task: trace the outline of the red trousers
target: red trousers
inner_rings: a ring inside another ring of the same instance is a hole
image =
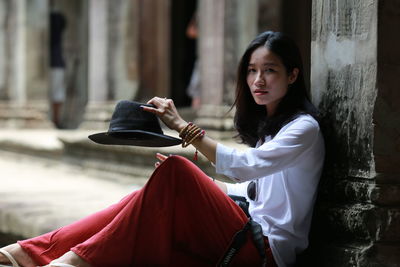
[[[41,236],[18,242],[22,247],[32,258],[37,264],[44,265],[71,250],[88,262],[93,266],[105,267],[118,266],[215,266],[228,247],[234,234],[242,228],[247,221],[246,216],[238,206],[223,192],[195,165],[185,158],[178,156],[171,156],[160,165],[154,172],[146,185],[141,189],[132,193],[124,198],[118,203],[67,226]],[[259,255],[251,239],[249,231],[247,242],[234,258],[232,264],[236,266],[259,266],[261,262]],[[270,249],[266,241],[269,264],[274,264]]]

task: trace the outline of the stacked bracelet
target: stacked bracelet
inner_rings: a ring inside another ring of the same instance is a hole
[[[179,135],[182,139],[182,147],[186,147],[194,142],[197,138],[202,137],[205,135],[205,131],[198,126],[191,122],[190,122],[180,131]]]
[[[190,122],[180,131],[179,136],[181,139],[182,137],[182,147],[186,147],[193,143],[196,139],[203,137],[205,135],[205,131],[198,126],[191,122]],[[197,160],[197,148],[196,150],[194,160]]]

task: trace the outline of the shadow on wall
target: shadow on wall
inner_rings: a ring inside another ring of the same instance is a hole
[[[324,135],[326,152],[324,168],[320,181],[310,234],[310,246],[299,258],[298,266],[351,266],[351,262],[358,265],[364,259],[359,259],[359,251],[369,248],[371,241],[371,231],[374,227],[369,224],[370,219],[377,216],[376,210],[368,208],[368,199],[362,192],[367,191],[368,183],[357,183],[358,180],[369,173],[372,156],[368,153],[372,130],[360,134],[361,128],[358,124],[360,117],[356,112],[354,100],[345,93],[337,90],[342,90],[340,86],[335,88],[327,88],[327,92],[324,96],[319,107],[321,114],[320,124]],[[332,75],[330,73],[327,84],[336,84],[330,80]],[[346,90],[351,91],[355,86],[348,85]],[[350,77],[344,80],[351,81]],[[347,75],[351,75],[350,69]],[[353,187],[356,183],[358,188]]]
[[[301,258],[301,266],[311,265],[326,266],[328,261],[330,266],[347,266],[344,257],[340,257],[327,259],[336,253],[331,251],[334,250],[334,244],[340,242],[340,239],[347,238],[345,233],[338,234],[341,229],[334,229],[336,225],[334,212],[335,208],[345,203],[345,197],[340,191],[339,187],[347,177],[350,164],[350,153],[348,143],[349,138],[348,123],[349,106],[348,103],[341,94],[335,93],[335,88],[329,88],[326,90],[334,93],[324,95],[319,107],[321,119],[320,124],[324,137],[326,150],[324,167],[320,182],[312,223],[310,234],[310,246]],[[328,79],[328,84],[332,84]]]

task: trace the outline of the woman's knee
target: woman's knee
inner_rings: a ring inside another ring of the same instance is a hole
[[[190,172],[197,171],[198,167],[196,165],[186,158],[181,156],[175,155],[171,155],[173,156],[169,156],[159,167],[178,169],[181,171],[188,171]]]
[[[208,176],[202,171],[193,163],[189,160],[181,156],[174,155],[167,158],[157,169],[163,174],[167,176],[172,176],[169,178],[176,179],[183,179],[188,180],[200,178]]]

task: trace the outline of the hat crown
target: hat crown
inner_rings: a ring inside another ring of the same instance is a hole
[[[157,118],[154,114],[144,111],[140,106],[153,106],[149,105],[127,100],[121,100],[116,106],[110,122],[108,133],[112,133],[118,131],[140,130],[163,134],[161,127]]]

